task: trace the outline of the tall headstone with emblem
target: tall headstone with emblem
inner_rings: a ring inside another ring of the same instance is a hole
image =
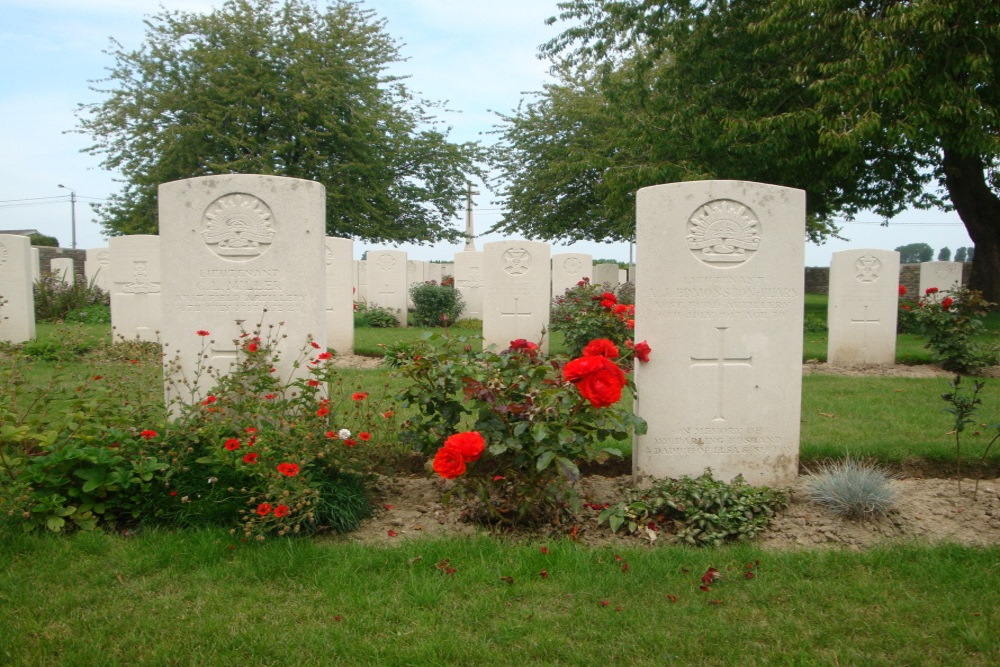
[[[325,237],[326,315],[326,328],[327,332],[326,345],[342,355],[352,354],[354,345],[353,294],[352,276],[354,267],[353,254],[353,242],[350,238],[332,237]]]
[[[160,250],[160,237],[153,235],[130,235],[113,237],[109,241],[111,291],[110,300],[112,325],[115,336],[146,341],[157,341],[163,320],[161,309],[162,299],[162,278]],[[179,261],[176,267],[187,267],[189,262]]]
[[[367,302],[392,311],[399,321],[400,326],[407,326],[408,287],[407,278],[407,257],[404,251],[381,250],[367,252]]]
[[[923,296],[928,288],[936,288],[941,292],[950,292],[959,289],[962,285],[962,278],[963,264],[959,262],[932,261],[920,263],[919,280],[919,286],[920,296]]]
[[[454,287],[460,292],[464,303],[464,310],[458,319],[483,319],[483,287],[484,283],[483,272],[483,253],[479,251],[463,251],[455,253],[453,268]]]
[[[710,467],[716,478],[730,480],[740,474],[751,484],[786,485],[795,481],[798,471],[803,316],[805,193],[800,190],[743,181],[705,181],[677,183],[644,188],[637,194],[637,264],[643,267],[636,284],[635,341],[646,340],[652,349],[649,362],[637,364],[635,375],[638,393],[635,411],[648,422],[648,433],[636,437],[633,466],[636,482],[686,475],[697,476]]]
[[[564,295],[567,289],[574,287],[579,282],[585,278],[590,281],[593,277],[592,255],[581,253],[558,253],[551,256],[552,272],[552,288],[551,297],[555,298]]]
[[[106,248],[99,248],[87,249],[85,259],[84,270],[87,281],[102,290],[110,293],[111,289],[110,270],[110,251]]]
[[[275,362],[276,376],[285,379],[307,375],[309,364],[296,364],[303,350],[319,352],[309,345],[310,339],[322,346],[326,340],[326,323],[324,274],[325,188],[317,182],[277,176],[234,174],[186,179],[159,185],[159,219],[163,265],[173,268],[163,276],[163,339],[168,348],[165,373],[167,400],[198,401],[211,387],[211,379],[195,372],[198,363],[205,364],[225,374],[240,355],[250,354],[255,330],[259,328],[261,341],[273,343],[279,359]],[[192,385],[178,392],[176,383],[185,379]]]
[[[895,361],[900,256],[897,251],[860,249],[833,252],[830,269],[828,312],[828,364],[835,366],[892,365]]]
[[[605,285],[608,289],[615,290],[619,285],[619,274],[620,270],[617,264],[613,263],[600,263],[594,265],[592,283],[596,285]]]
[[[30,241],[27,236],[19,235],[0,234],[0,341],[20,343],[33,339],[35,335],[35,320],[32,272],[32,255]]]
[[[69,285],[74,285],[76,279],[74,267],[74,259],[67,257],[61,257],[50,259],[50,272],[56,276],[61,281]]]
[[[550,310],[550,247],[545,243],[519,240],[485,243],[483,253],[484,277],[483,300],[483,333],[484,347],[494,346],[498,349],[506,349],[512,340],[523,339],[533,342],[541,341],[541,350],[548,351],[548,336],[542,337],[542,332],[548,330]]]

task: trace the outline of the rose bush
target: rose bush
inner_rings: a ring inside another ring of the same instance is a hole
[[[559,331],[564,334],[566,348],[570,357],[577,357],[583,354],[584,347],[592,340],[605,339],[622,348],[631,339],[634,322],[634,305],[627,300],[626,293],[631,294],[631,290],[620,290],[617,295],[600,285],[592,285],[588,279],[583,279],[563,294],[553,299],[550,320],[551,331]]]
[[[931,352],[933,359],[948,370],[963,373],[974,373],[997,363],[1000,358],[1000,352],[996,343],[984,341],[981,336],[984,329],[984,318],[994,304],[986,301],[978,291],[960,288],[944,292],[935,287],[929,287],[917,303],[907,309],[907,317],[917,331],[928,338],[926,346]]]
[[[433,334],[417,343],[396,346],[387,353],[387,360],[410,384],[396,399],[418,411],[403,427],[401,437],[417,450],[433,457],[432,467],[440,476],[458,481],[457,490],[479,499],[483,520],[507,526],[542,521],[559,521],[567,511],[578,507],[580,501],[572,485],[579,479],[579,464],[622,455],[614,444],[636,432],[645,433],[645,424],[622,399],[624,389],[634,387],[618,364],[635,356],[631,347],[621,356],[618,347],[608,340],[593,341],[579,359],[543,355],[537,344],[518,338],[506,350],[474,352],[465,339]]]

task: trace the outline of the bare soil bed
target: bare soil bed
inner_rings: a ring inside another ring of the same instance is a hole
[[[802,475],[791,490],[789,507],[781,510],[757,543],[766,548],[839,548],[859,550],[886,543],[904,541],[926,543],[949,542],[972,546],[1000,546],[1000,478],[980,481],[977,496],[973,497],[974,479],[963,480],[960,494],[957,480],[921,476],[918,472],[891,481],[896,494],[895,508],[884,519],[859,521],[844,519],[809,501],[805,489],[807,475]],[[425,471],[377,479],[376,488],[377,499],[376,514],[359,529],[338,539],[358,542],[392,544],[405,540],[472,535],[489,531],[468,521],[469,507],[457,500],[444,505],[442,497],[452,483]],[[652,545],[670,543],[669,533],[643,531],[639,534],[612,533],[606,525],[598,525],[598,511],[586,508],[560,526],[544,526],[518,537],[544,539],[568,535],[587,545]],[[587,503],[618,503],[632,479],[618,466],[585,474],[578,487]],[[947,377],[954,374],[931,365],[836,369],[817,362],[803,365],[804,374],[821,373],[923,377]],[[342,365],[362,368],[377,366],[379,360],[361,357],[340,358]],[[994,368],[984,376],[1000,378],[1000,369]]]

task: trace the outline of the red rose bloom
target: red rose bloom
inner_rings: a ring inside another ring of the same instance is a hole
[[[321,406],[316,412],[317,417],[322,417],[328,415],[330,412],[329,408],[325,406]]]
[[[485,443],[484,439],[479,432],[474,431],[455,434],[446,439],[444,443],[444,448],[452,448],[460,455],[465,462],[470,462],[478,460],[482,454],[485,448]]]
[[[265,516],[271,512],[272,508],[271,504],[265,503],[261,503],[263,504],[259,504],[256,510],[257,514],[261,516]]]
[[[241,443],[239,439],[235,438],[229,438],[224,444],[225,449],[229,451],[234,451],[240,447]]]
[[[635,357],[641,362],[648,362],[651,349],[646,340],[634,345],[633,349],[635,353]]]
[[[210,334],[211,333],[205,330],[196,330],[196,335],[204,337],[205,336],[209,336]]]
[[[927,287],[925,291],[926,296],[927,295],[931,295],[936,293],[940,290],[936,287]]]
[[[456,449],[445,446],[438,450],[433,462],[433,468],[436,473],[446,479],[453,479],[465,473],[466,469],[466,464],[460,452]]]
[[[620,400],[622,389],[626,383],[626,378],[624,373],[616,364],[605,356],[584,356],[569,362],[563,367],[563,379],[576,385],[582,396],[588,400],[595,407],[607,407]]]
[[[953,305],[954,301],[951,297],[946,297],[941,303],[942,309],[947,310]]]
[[[358,438],[363,441],[369,441],[371,438],[371,434],[368,432],[361,432],[358,434]]]
[[[358,442],[354,439],[352,438],[348,438],[344,440],[344,446],[349,447],[354,447],[357,443]]]
[[[517,339],[510,342],[510,350],[535,350],[539,347],[535,343],[528,341],[525,339]]]
[[[357,392],[353,394],[352,395],[352,400],[356,401],[360,401],[365,399],[366,397],[367,399],[368,394],[364,392]]]
[[[217,397],[213,395],[209,395],[203,400],[201,404],[204,405],[209,405],[217,401]]]
[[[289,513],[289,509],[286,505],[280,504],[274,508],[274,516],[280,518],[285,516]]]
[[[320,386],[320,382],[319,381],[314,379],[311,379],[307,381],[308,386],[311,387],[315,388]]]
[[[148,441],[158,436],[157,432],[148,429],[140,432],[140,437]]]
[[[333,358],[333,354],[329,352],[324,352],[319,354],[317,358],[320,360],[328,360]]]
[[[280,463],[276,468],[278,472],[285,476],[292,477],[296,476],[299,472],[300,469],[298,465],[293,463]]]
[[[904,285],[899,285],[898,290],[899,296],[904,296],[906,295],[908,290],[907,289]]]
[[[251,464],[257,464],[258,454],[254,452],[252,452],[245,455],[242,459],[244,463]]]
[[[258,343],[252,342],[246,346],[246,350],[249,352],[254,352],[258,351],[259,347]]]
[[[611,358],[615,358],[619,355],[619,351],[616,345],[611,340],[604,338],[593,340],[585,346],[582,352],[584,356],[601,356]]]

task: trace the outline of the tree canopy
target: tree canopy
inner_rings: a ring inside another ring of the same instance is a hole
[[[327,234],[359,238],[374,242],[428,242],[461,239],[463,232],[450,224],[461,205],[469,174],[479,174],[480,149],[474,144],[452,144],[432,114],[437,105],[418,98],[386,69],[400,58],[396,45],[374,13],[349,0],[336,0],[322,12],[307,0],[229,0],[207,15],[164,10],[147,19],[144,43],[133,51],[113,40],[108,53],[115,60],[106,78],[94,83],[103,101],[79,106],[77,130],[95,139],[85,151],[102,157],[102,167],[119,172],[123,189],[97,208],[104,229],[111,234],[156,233],[156,185],[172,180],[213,174],[252,173],[313,179],[327,186]]]
[[[714,178],[767,182],[807,190],[810,237],[818,241],[836,231],[836,220],[870,209],[887,219],[910,207],[955,207],[976,245],[971,285],[992,301],[1000,301],[1000,131],[1000,91],[997,63],[1000,58],[1000,4],[968,0],[570,0],[559,4],[566,30],[542,48],[559,78],[530,102],[500,119],[502,139],[494,157],[509,215],[493,229],[526,234],[534,238],[611,240],[631,238],[634,227],[634,194],[638,188],[659,183]]]
[[[894,250],[900,253],[900,260],[901,264],[919,263],[931,261],[933,257],[933,248],[926,243],[918,242],[896,247]]]

